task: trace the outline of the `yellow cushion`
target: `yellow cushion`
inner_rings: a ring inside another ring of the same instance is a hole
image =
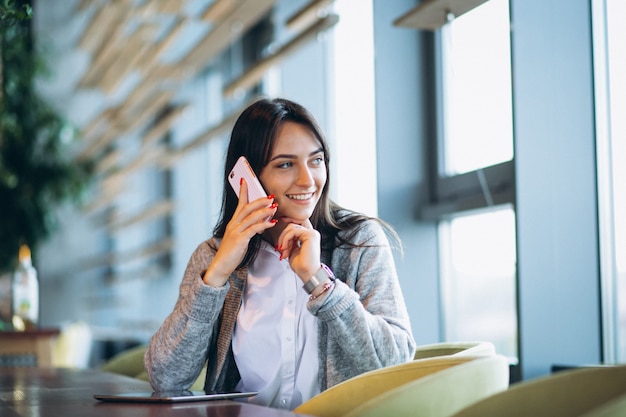
[[[144,356],[147,346],[141,345],[136,347],[128,349],[116,355],[107,362],[101,367],[101,370],[109,372],[134,377],[144,371]]]
[[[460,411],[454,417],[498,417],[502,416],[513,417],[559,417],[580,416],[626,394],[626,366],[606,366],[602,367],[581,368],[558,372],[550,375],[513,384],[509,389],[482,400]]]
[[[503,355],[480,356],[475,360],[442,370],[407,383],[373,398],[350,412],[344,417],[374,417],[383,416],[406,417],[420,416],[437,417],[447,417],[478,401],[509,388],[509,366],[508,361]]]
[[[429,357],[452,355],[485,356],[496,354],[495,346],[493,343],[485,341],[462,341],[458,342],[445,342],[422,345],[418,346],[413,359],[421,359]]]
[[[475,357],[465,356],[442,356],[417,360],[364,373],[334,386],[312,398],[296,408],[293,412],[322,417],[337,417],[342,416],[374,397],[406,383],[456,365],[468,362],[475,359]]]
[[[602,405],[583,415],[580,417],[622,417],[626,416],[626,394]]]

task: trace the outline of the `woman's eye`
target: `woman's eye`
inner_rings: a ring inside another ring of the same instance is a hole
[[[277,167],[282,168],[288,168],[292,166],[292,163],[290,162],[285,162],[277,165],[279,166]]]
[[[324,161],[323,157],[319,156],[321,157],[316,157],[313,161],[313,162],[315,165],[319,165],[323,163]]]

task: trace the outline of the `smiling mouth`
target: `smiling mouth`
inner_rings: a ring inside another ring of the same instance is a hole
[[[314,193],[308,193],[304,194],[287,194],[287,196],[289,199],[302,201],[307,200],[313,197]]]

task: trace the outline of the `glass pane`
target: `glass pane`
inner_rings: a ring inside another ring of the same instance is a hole
[[[626,121],[622,116],[626,111],[626,80],[623,76],[626,71],[626,50],[623,46],[623,41],[626,37],[626,27],[622,24],[626,16],[626,3],[622,0],[607,0],[608,48],[609,81],[610,89],[610,106],[612,162],[612,192],[614,224],[614,251],[617,280],[616,290],[618,295],[617,306],[619,312],[618,333],[618,362],[626,361],[626,187],[626,165],[624,161],[626,157]]]
[[[479,7],[453,20],[443,28],[442,33],[444,104],[444,172],[448,175],[459,174],[512,159],[513,154],[512,103],[511,81],[509,13],[508,0],[490,0]]]
[[[339,22],[332,31],[332,87],[328,89],[330,102],[334,103],[334,108],[330,113],[336,115],[330,124],[334,127],[334,132],[328,132],[328,137],[341,138],[332,143],[333,160],[342,162],[335,162],[331,169],[334,173],[334,197],[339,204],[373,216],[377,214],[376,122],[375,112],[374,49],[373,2],[358,0],[335,0],[333,11],[339,15]],[[360,40],[358,49],[353,46],[355,38]]]
[[[487,340],[495,344],[497,352],[511,358],[511,363],[517,363],[516,263],[515,215],[512,208],[508,206],[497,210],[461,216],[440,224],[441,258],[444,328],[445,341]]]

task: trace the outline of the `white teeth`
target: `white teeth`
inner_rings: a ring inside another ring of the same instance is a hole
[[[289,195],[288,194],[288,198],[296,200],[304,200],[308,199],[312,197],[313,193],[309,193],[307,194]]]

